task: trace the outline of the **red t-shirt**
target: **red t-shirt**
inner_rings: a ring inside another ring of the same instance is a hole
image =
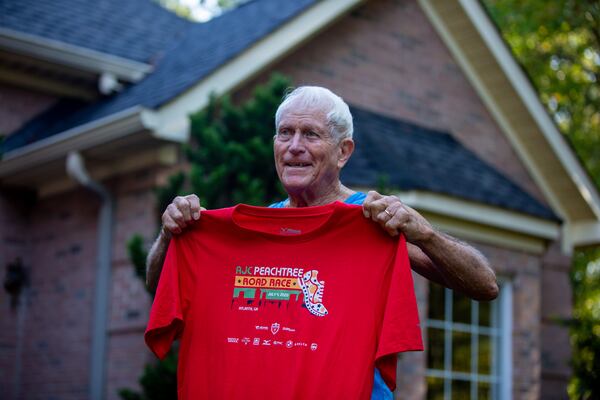
[[[395,388],[396,352],[423,349],[412,279],[404,236],[392,238],[376,224],[362,216],[362,207],[336,202],[325,206],[277,209],[239,205],[235,207],[202,212],[200,220],[183,234],[173,238],[168,250],[145,336],[146,343],[159,358],[165,357],[174,339],[180,338],[178,389],[180,399],[369,399],[372,391],[374,366],[378,367],[390,390]]]

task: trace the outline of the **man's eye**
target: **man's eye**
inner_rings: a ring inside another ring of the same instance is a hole
[[[317,132],[313,131],[309,131],[305,132],[306,137],[311,138],[318,138],[319,136]]]
[[[289,130],[285,129],[281,130],[280,130],[277,135],[279,138],[283,140],[288,139],[291,137],[291,134]]]

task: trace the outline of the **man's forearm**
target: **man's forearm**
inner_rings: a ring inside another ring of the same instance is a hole
[[[476,300],[492,300],[498,296],[498,289],[495,274],[485,256],[473,247],[441,232],[435,231],[425,239],[416,244],[431,261],[434,267],[443,279],[447,287],[460,292]]]
[[[146,261],[146,284],[150,291],[154,292],[157,288],[162,268],[170,241],[170,237],[161,230],[161,232],[153,244],[148,254]]]

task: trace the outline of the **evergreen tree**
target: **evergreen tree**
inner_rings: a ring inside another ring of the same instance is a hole
[[[273,158],[274,114],[289,84],[288,80],[276,74],[267,85],[257,87],[252,98],[239,107],[232,104],[228,96],[219,99],[213,96],[206,108],[191,116],[192,143],[184,147],[186,155],[191,164],[189,180],[192,192],[198,194],[203,205],[209,208],[225,207],[242,202],[255,205],[264,205],[281,197],[283,192],[277,179]]]

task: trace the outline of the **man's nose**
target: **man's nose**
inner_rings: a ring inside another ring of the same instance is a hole
[[[289,147],[289,151],[295,154],[303,152],[305,150],[304,145],[303,137],[301,132],[295,132],[291,139],[291,142]]]

